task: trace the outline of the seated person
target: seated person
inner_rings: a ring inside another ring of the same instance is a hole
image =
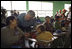
[[[8,25],[2,28],[1,29],[1,48],[12,48],[10,47],[15,45],[12,45],[16,43],[22,38],[20,37],[24,36],[23,30],[22,32],[17,26],[17,22],[15,17],[13,16],[9,16],[8,18],[7,16],[6,22],[7,24]]]
[[[59,29],[61,30],[61,26],[60,17],[57,16],[56,19],[55,24],[55,28],[56,30]]]
[[[63,17],[65,18],[61,21],[61,24],[62,30],[66,30],[67,29],[69,24],[69,20],[67,20],[67,17]],[[63,29],[64,28],[66,29]]]
[[[43,25],[45,26],[46,31],[51,31],[49,32],[53,33],[53,27],[51,23],[50,22],[50,18],[51,17],[47,16],[45,17],[45,21]]]
[[[44,26],[43,25],[39,25],[39,27],[38,25],[36,29],[38,33],[36,37],[36,38],[38,41],[38,48],[43,48],[47,47],[46,44],[47,43],[43,41],[46,41],[51,42],[53,37],[53,36],[50,32],[46,31]],[[45,46],[44,47],[44,45],[45,45]]]
[[[49,32],[44,29],[46,28],[42,25],[38,25],[36,29],[38,33],[36,38],[40,40],[48,40],[46,41],[51,40],[52,40],[53,35]]]
[[[69,21],[68,22],[67,17],[63,17],[65,18],[61,21],[62,26],[61,24],[62,28],[63,27],[67,26]]]
[[[5,26],[6,26],[6,13],[7,13],[6,9],[1,9],[1,28]]]
[[[69,48],[71,45],[71,22],[69,22],[69,25],[67,31],[69,32],[66,33],[65,40],[64,48]]]
[[[52,15],[50,20],[53,25],[54,20],[53,16]]]

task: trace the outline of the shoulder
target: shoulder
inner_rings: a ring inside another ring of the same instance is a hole
[[[45,33],[51,33],[49,31],[45,31]]]
[[[8,26],[1,28],[1,33],[4,33],[9,31],[10,30],[6,27]]]
[[[51,32],[47,31],[44,32],[47,34],[53,36]]]
[[[2,26],[1,30],[6,30],[7,28],[7,26],[3,27]]]

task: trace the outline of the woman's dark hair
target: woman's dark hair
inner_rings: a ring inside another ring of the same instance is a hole
[[[44,25],[39,25],[38,28],[40,28],[41,31],[45,31],[45,29]]]
[[[8,25],[10,25],[10,20],[14,20],[16,18],[13,16],[9,16],[8,18],[7,16],[6,23]]]

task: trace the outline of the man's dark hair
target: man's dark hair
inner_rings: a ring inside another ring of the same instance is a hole
[[[13,16],[9,16],[8,18],[7,16],[6,23],[8,25],[10,25],[10,20],[14,20],[16,18]]]
[[[45,19],[47,18],[51,19],[50,18],[49,16],[46,16]]]
[[[32,10],[30,10],[26,13],[29,14],[33,17],[35,17],[35,12]]]

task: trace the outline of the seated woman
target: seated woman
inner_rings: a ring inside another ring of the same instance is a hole
[[[50,32],[46,31],[44,26],[42,25],[38,25],[36,29],[38,33],[36,38],[38,41],[45,40],[41,42],[44,43],[44,41],[50,41],[51,43],[53,36]],[[41,43],[41,45],[42,45],[42,44]],[[44,47],[44,46],[43,45],[43,47]]]
[[[46,31],[44,26],[42,25],[38,25],[40,26],[36,26],[38,27],[36,28],[38,33],[37,38],[37,39],[41,40],[47,40],[47,41],[52,39],[53,36],[50,32]],[[39,38],[40,38],[41,39],[39,39]]]
[[[22,32],[17,26],[17,22],[15,17],[13,16],[9,16],[8,18],[7,16],[6,22],[7,24],[8,25],[2,28],[1,29],[1,48],[12,48],[10,47],[15,45],[15,43],[16,43],[20,40],[22,36],[24,36],[23,30]]]

